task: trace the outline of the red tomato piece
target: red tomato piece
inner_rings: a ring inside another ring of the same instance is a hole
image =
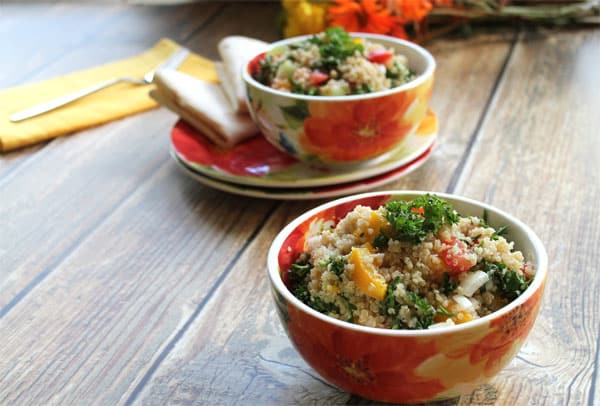
[[[440,253],[440,257],[449,269],[449,275],[455,275],[461,273],[466,272],[474,266],[473,256],[467,245],[462,241],[455,238],[444,242],[445,248]]]
[[[310,83],[312,86],[316,86],[327,81],[329,79],[329,75],[320,71],[312,71],[310,75]]]
[[[382,49],[377,50],[371,51],[367,57],[369,61],[374,63],[385,64],[389,59],[393,57],[393,56],[392,52]]]
[[[259,73],[260,69],[260,61],[264,59],[266,56],[266,54],[267,53],[263,52],[252,59],[248,64],[248,72],[253,76]]]
[[[420,207],[416,208],[411,208],[411,212],[416,213],[422,216],[424,216],[424,209],[423,207]]]

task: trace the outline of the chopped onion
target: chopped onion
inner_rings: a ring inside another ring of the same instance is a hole
[[[459,292],[465,295],[465,296],[470,297],[482,286],[489,280],[489,276],[484,272],[479,270],[472,273],[469,273],[462,281],[459,286]]]
[[[474,307],[472,303],[467,297],[460,295],[454,295],[452,299],[456,302],[461,309],[465,311],[469,311],[474,309]]]

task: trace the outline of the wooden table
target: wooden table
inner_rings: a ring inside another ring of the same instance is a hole
[[[0,404],[302,404],[369,403],[327,385],[296,353],[281,327],[270,296],[265,269],[266,251],[277,232],[290,220],[320,201],[286,202],[239,197],[207,188],[182,174],[168,155],[169,132],[178,117],[164,109],[158,109],[0,157]],[[446,404],[600,405],[600,274],[598,270],[600,237],[600,29],[535,31],[513,28],[500,31],[479,31],[471,38],[438,40],[427,45],[439,62],[432,105],[440,120],[439,142],[430,160],[417,171],[380,189],[416,189],[455,193],[488,202],[521,218],[535,230],[546,244],[552,266],[540,315],[524,348],[505,371],[475,392]],[[171,7],[44,5],[0,5],[0,89],[39,80],[136,54],[166,35],[207,57],[216,58],[216,42],[225,35],[242,34],[270,41],[277,39],[278,3],[201,3]]]

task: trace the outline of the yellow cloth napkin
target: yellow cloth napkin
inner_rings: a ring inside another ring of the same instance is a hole
[[[148,71],[155,68],[180,46],[169,39],[162,39],[152,48],[136,56],[79,72],[37,83],[29,84],[0,91],[0,151],[7,151],[22,147],[104,123],[156,107],[157,103],[147,94],[155,85],[138,85],[126,83],[117,84],[53,111],[18,123],[9,122],[8,115],[31,106],[115,77],[128,76],[141,78]],[[178,70],[210,82],[219,82],[213,61],[191,53]]]

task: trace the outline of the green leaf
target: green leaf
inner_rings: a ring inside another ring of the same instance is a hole
[[[451,312],[450,312],[440,305],[436,311],[436,315],[439,314],[443,315],[447,317],[453,317],[457,315]]]
[[[430,326],[433,322],[433,318],[435,314],[435,309],[429,303],[426,298],[422,297],[418,294],[409,290],[408,295],[413,303],[417,311],[417,326],[422,329],[425,329]]]
[[[341,279],[344,272],[347,261],[344,257],[340,256],[334,256],[324,260],[320,261],[319,263],[322,267],[335,274]]]
[[[484,261],[482,264],[484,270],[488,275],[495,282],[498,287],[506,296],[509,300],[513,300],[524,292],[530,285],[533,279],[528,280],[522,275],[513,270],[507,268],[505,264],[501,262],[490,262]]]
[[[417,198],[412,201],[394,201],[389,203],[385,206],[387,219],[396,233],[391,237],[395,239],[417,243],[421,242],[429,232],[436,233],[442,224],[454,224],[461,218],[448,203],[435,195],[427,194]]]
[[[509,226],[502,226],[498,228],[498,230],[493,233],[490,237],[491,240],[498,240],[499,236],[503,236],[508,230]]]
[[[440,286],[441,291],[446,295],[450,294],[457,288],[458,284],[450,278],[450,276],[448,273],[444,272],[443,274],[443,278],[442,282]]]

